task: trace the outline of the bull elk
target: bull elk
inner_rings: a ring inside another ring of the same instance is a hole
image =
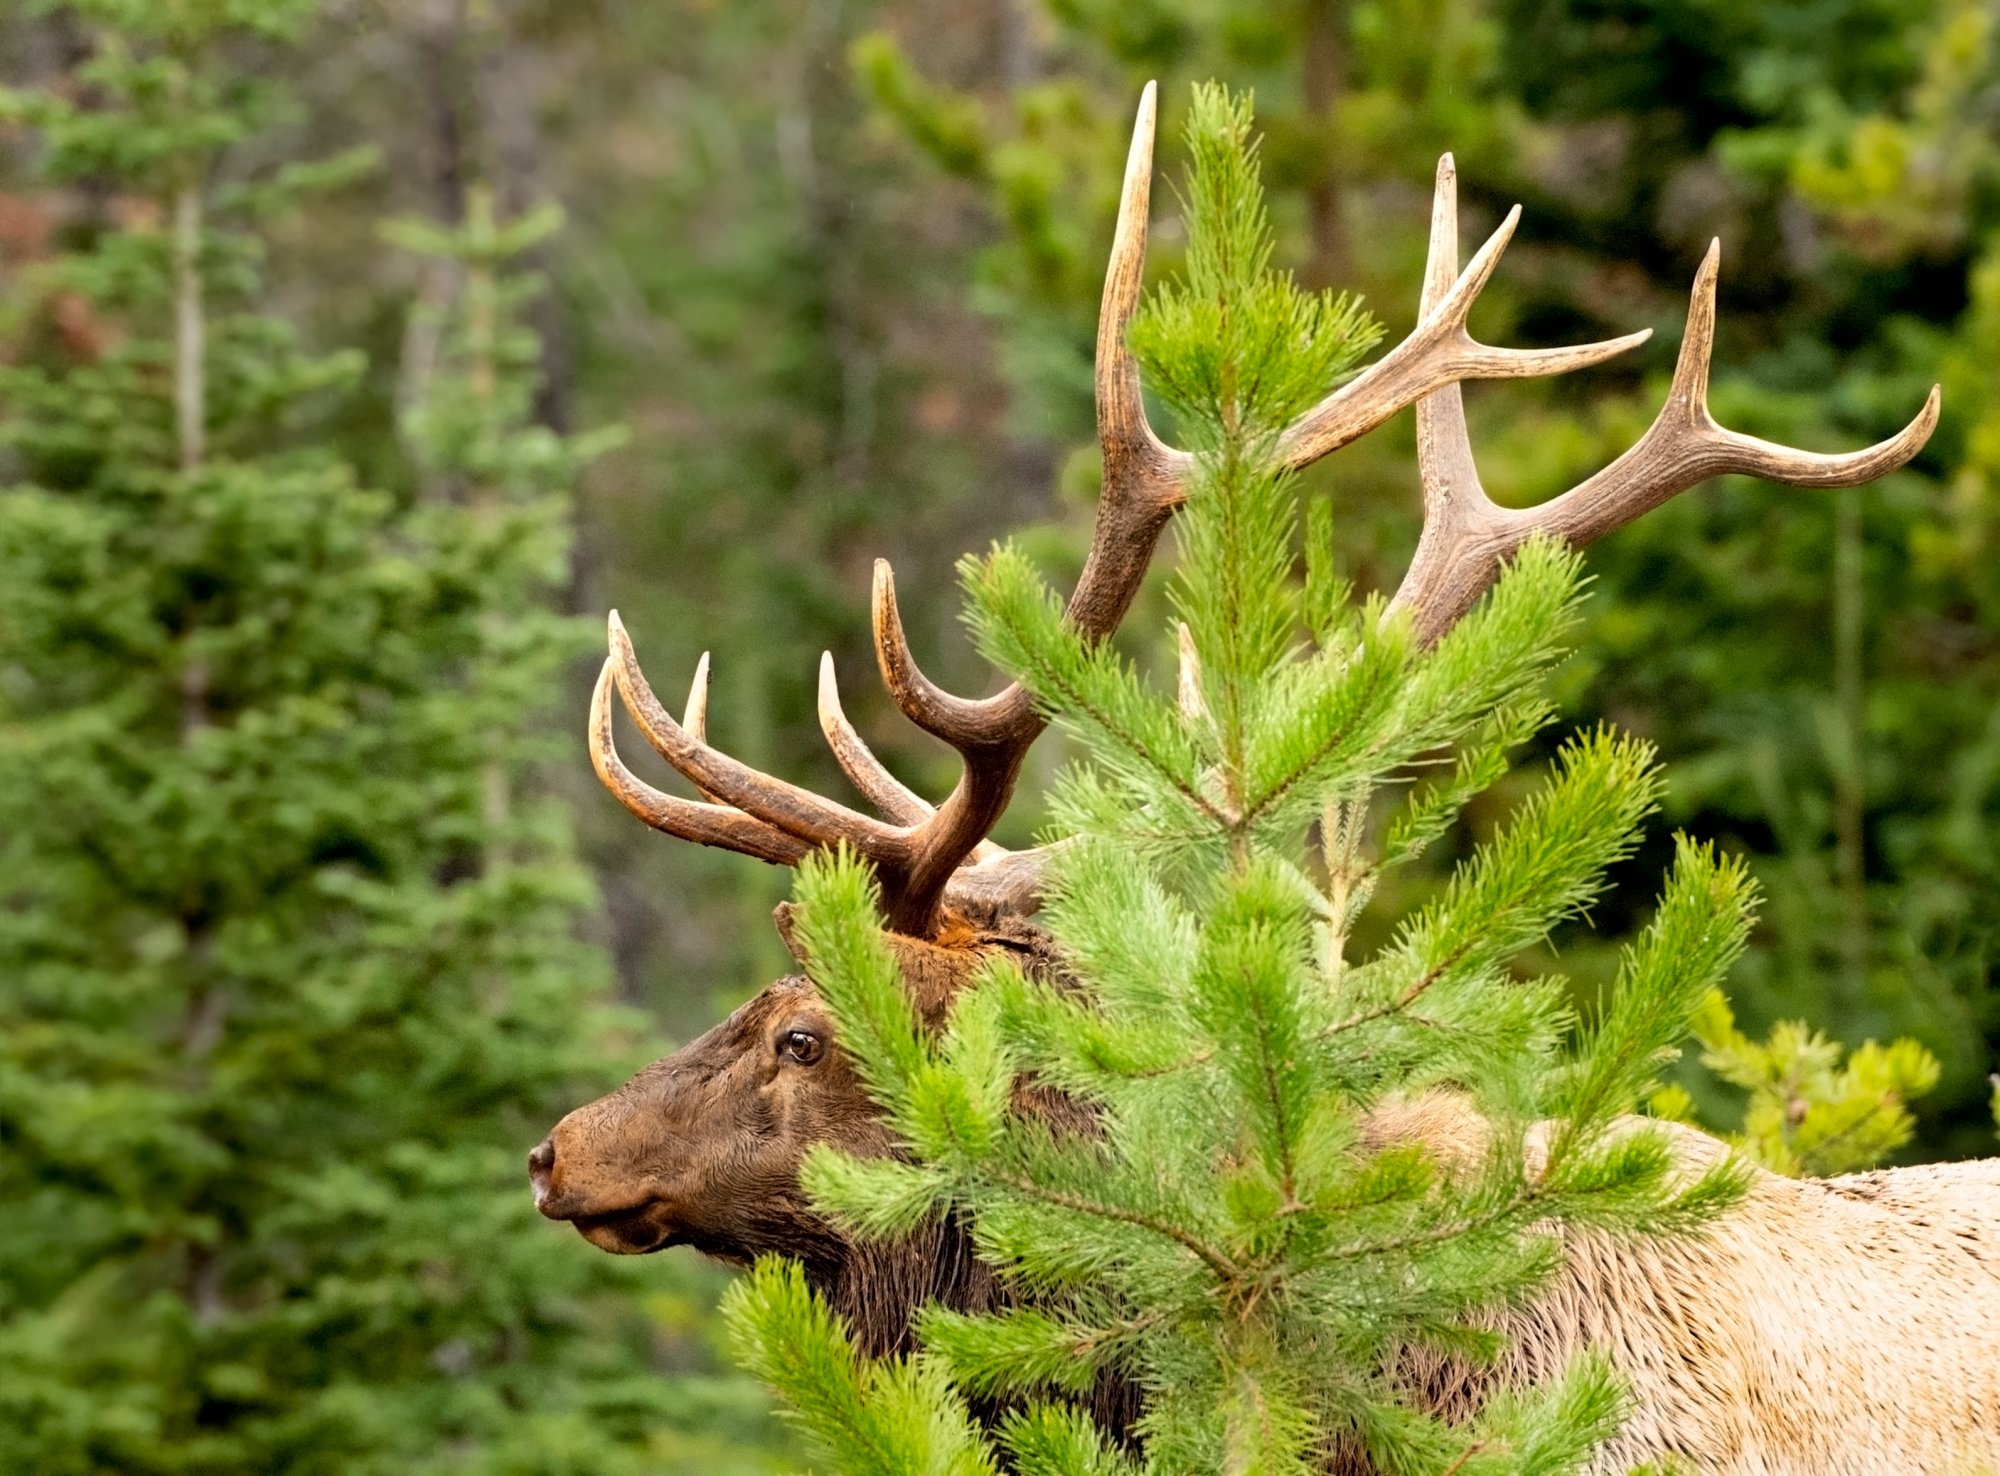
[[[1548,1376],[1588,1346],[1621,1369],[1635,1396],[1632,1416],[1594,1470],[1662,1459],[1723,1473],[1946,1472],[2000,1459],[2000,1160],[1797,1182],[1759,1173],[1746,1200],[1701,1238],[1639,1241],[1561,1228],[1565,1268],[1532,1302],[1495,1311],[1508,1352],[1477,1373],[1411,1368],[1411,1388],[1447,1417],[1476,1409],[1495,1388]],[[967,1311],[995,1305],[1005,1293],[955,1223],[892,1246],[854,1244],[814,1211],[797,1183],[802,1155],[823,1141],[860,1155],[896,1152],[808,977],[781,978],[707,1034],[561,1122],[529,1158],[536,1204],[605,1250],[633,1255],[684,1244],[737,1264],[771,1251],[798,1257],[870,1352],[905,1349],[913,1310],[930,1298]],[[919,1015],[938,1022],[983,955],[1004,949],[1044,976],[1061,976],[1059,949],[1036,923],[1039,853],[1003,850],[987,839],[1046,720],[1018,684],[980,700],[949,694],[919,669],[904,634],[889,566],[876,564],[872,628],[882,676],[902,713],[963,757],[958,785],[935,807],[891,776],[844,717],[829,657],[821,665],[819,720],[837,761],[882,819],[748,768],[707,741],[705,657],[680,720],[654,696],[615,613],[588,725],[595,772],[628,810],[659,831],[782,865],[842,843],[874,865],[884,921]],[[1938,391],[1898,435],[1859,452],[1823,456],[1762,441],[1719,426],[1706,406],[1719,252],[1713,245],[1699,268],[1667,404],[1640,440],[1597,475],[1533,509],[1507,510],[1488,499],[1474,470],[1460,382],[1547,375],[1597,364],[1647,336],[1537,351],[1486,346],[1469,335],[1467,317],[1516,226],[1518,206],[1459,272],[1454,173],[1448,155],[1438,168],[1420,321],[1410,335],[1292,424],[1277,446],[1286,464],[1302,468],[1415,406],[1425,522],[1413,561],[1393,600],[1427,641],[1449,629],[1494,581],[1504,561],[1538,532],[1584,546],[1714,475],[1749,474],[1797,487],[1852,487],[1905,464],[1924,444],[1938,419]],[[1140,105],[1102,301],[1095,382],[1104,478],[1093,540],[1066,618],[1086,638],[1107,639],[1134,599],[1156,542],[1182,500],[1191,460],[1150,429],[1125,331],[1139,300],[1147,227],[1155,100],[1149,86]],[[1420,1141],[1444,1164],[1477,1153],[1484,1124],[1461,1100],[1440,1094],[1376,1111],[1370,1130],[1382,1143]],[[702,796],[677,798],[636,778],[613,747],[613,691],[649,742]],[[1093,1412],[1112,1427],[1134,1418],[1133,1392],[1106,1383]],[[1697,1168],[1728,1150],[1693,1129],[1674,1129],[1680,1158]],[[1366,1469],[1352,1452],[1333,1458],[1338,1470]]]

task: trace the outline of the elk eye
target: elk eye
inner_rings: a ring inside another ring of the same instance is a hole
[[[780,1054],[803,1065],[814,1065],[821,1057],[823,1046],[819,1037],[805,1030],[791,1030],[782,1037],[779,1044]]]

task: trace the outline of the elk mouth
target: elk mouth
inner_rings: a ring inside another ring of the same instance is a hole
[[[639,1206],[605,1213],[551,1216],[567,1220],[594,1247],[614,1254],[629,1255],[649,1254],[683,1242],[671,1220],[661,1212],[663,1208],[656,1200]]]
[[[705,1234],[675,1221],[662,1203],[656,1200],[635,1207],[606,1213],[550,1216],[570,1223],[589,1243],[601,1250],[618,1255],[643,1255],[685,1245],[712,1259],[736,1266],[750,1266],[753,1258],[730,1238]]]
[[[546,1162],[532,1159],[531,1175],[536,1208],[545,1218],[570,1224],[591,1244],[610,1253],[630,1255],[645,1254],[682,1242],[676,1225],[661,1199],[652,1194],[610,1209],[590,1210],[584,1195],[553,1192]]]
[[[673,1224],[658,1196],[649,1192],[607,1208],[592,1208],[588,1202],[594,1197],[586,1190],[557,1188],[557,1147],[551,1134],[528,1155],[529,1177],[536,1209],[544,1218],[572,1224],[583,1237],[599,1248],[614,1254],[646,1254],[676,1243]]]

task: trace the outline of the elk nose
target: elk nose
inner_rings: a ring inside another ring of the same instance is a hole
[[[528,1156],[529,1175],[537,1210],[542,1209],[549,1199],[556,1158],[556,1151],[551,1137],[535,1147]]]

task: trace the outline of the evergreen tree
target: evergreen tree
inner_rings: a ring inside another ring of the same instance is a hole
[[[447,324],[440,370],[409,424],[434,497],[402,498],[364,487],[320,435],[320,415],[355,379],[355,355],[318,355],[260,305],[265,227],[304,195],[352,173],[356,163],[275,164],[286,97],[257,81],[308,32],[311,0],[80,0],[69,13],[90,54],[64,86],[0,99],[6,118],[33,129],[44,178],[67,193],[73,229],[22,305],[21,356],[0,371],[9,482],[0,495],[0,1223],[0,1452],[19,1473],[623,1472],[690,1453],[674,1424],[749,1429],[757,1414],[725,1385],[662,1383],[648,1366],[647,1328],[615,1263],[581,1255],[532,1216],[520,1154],[632,1026],[603,1008],[603,962],[576,939],[590,892],[535,774],[546,731],[538,710],[570,637],[546,611],[566,572],[566,479],[589,449],[524,427],[529,353],[498,272],[505,252],[470,228],[463,254],[490,277]]]
[[[1352,301],[1304,293],[1268,266],[1271,248],[1242,99],[1198,88],[1189,124],[1188,262],[1132,324],[1132,346],[1197,456],[1172,590],[1182,664],[1175,690],[1159,693],[1117,655],[1066,630],[1058,602],[1015,548],[965,565],[973,627],[986,654],[1026,684],[1085,749],[1054,800],[1063,833],[1045,919],[1075,977],[1052,985],[998,960],[958,999],[940,1035],[922,1032],[876,928],[866,872],[844,857],[803,869],[799,927],[815,981],[907,1156],[857,1161],[823,1148],[807,1161],[806,1188],[852,1235],[888,1237],[958,1214],[1024,1302],[988,1316],[927,1309],[915,1358],[869,1364],[793,1267],[764,1263],[727,1304],[745,1360],[778,1388],[840,1471],[1022,1472],[1042,1476],[1142,1470],[1063,1400],[1114,1369],[1146,1390],[1142,1469],[1157,1473],[1311,1473],[1332,1439],[1357,1439],[1385,1472],[1573,1471],[1617,1425],[1622,1394],[1606,1366],[1587,1358],[1457,1426],[1414,1408],[1389,1372],[1401,1349],[1491,1355],[1494,1336],[1479,1314],[1542,1285],[1558,1261],[1550,1221],[1642,1234],[1686,1233],[1735,1200],[1744,1182],[1735,1164],[1684,1178],[1658,1131],[1608,1131],[1635,1104],[1745,940],[1751,891],[1744,870],[1685,840],[1654,918],[1625,952],[1616,987],[1579,1029],[1561,979],[1518,970],[1518,956],[1599,896],[1607,866],[1631,854],[1659,784],[1646,746],[1601,729],[1568,740],[1543,784],[1374,950],[1356,943],[1354,925],[1382,876],[1427,848],[1550,713],[1539,685],[1574,622],[1578,560],[1548,543],[1530,543],[1482,605],[1427,649],[1375,600],[1357,602],[1331,573],[1328,520],[1313,517],[1303,582],[1296,579],[1297,487],[1272,467],[1278,431],[1357,361],[1373,332]],[[1466,1095],[1492,1129],[1453,1163],[1410,1141],[1369,1142],[1368,1114],[1441,1086]],[[1059,1131],[1015,1090],[1025,1080],[1092,1109],[1091,1132]],[[1018,1401],[990,1435],[971,1419],[972,1400]],[[1454,761],[1410,789],[1411,764],[1443,749]]]
[[[1746,1155],[1766,1169],[1796,1177],[1834,1175],[1871,1166],[1906,1145],[1916,1128],[1907,1103],[1936,1087],[1939,1062],[1913,1040],[1901,1039],[1886,1048],[1871,1040],[1848,1055],[1839,1044],[1800,1021],[1780,1021],[1763,1042],[1753,1041],[1738,1028],[1729,1004],[1719,990],[1712,993],[1691,1024],[1702,1049],[1702,1064],[1745,1094],[1742,1131],[1733,1140]],[[1672,1083],[1654,1094],[1650,1106],[1655,1115],[1691,1119],[1694,1103],[1684,1088]]]

